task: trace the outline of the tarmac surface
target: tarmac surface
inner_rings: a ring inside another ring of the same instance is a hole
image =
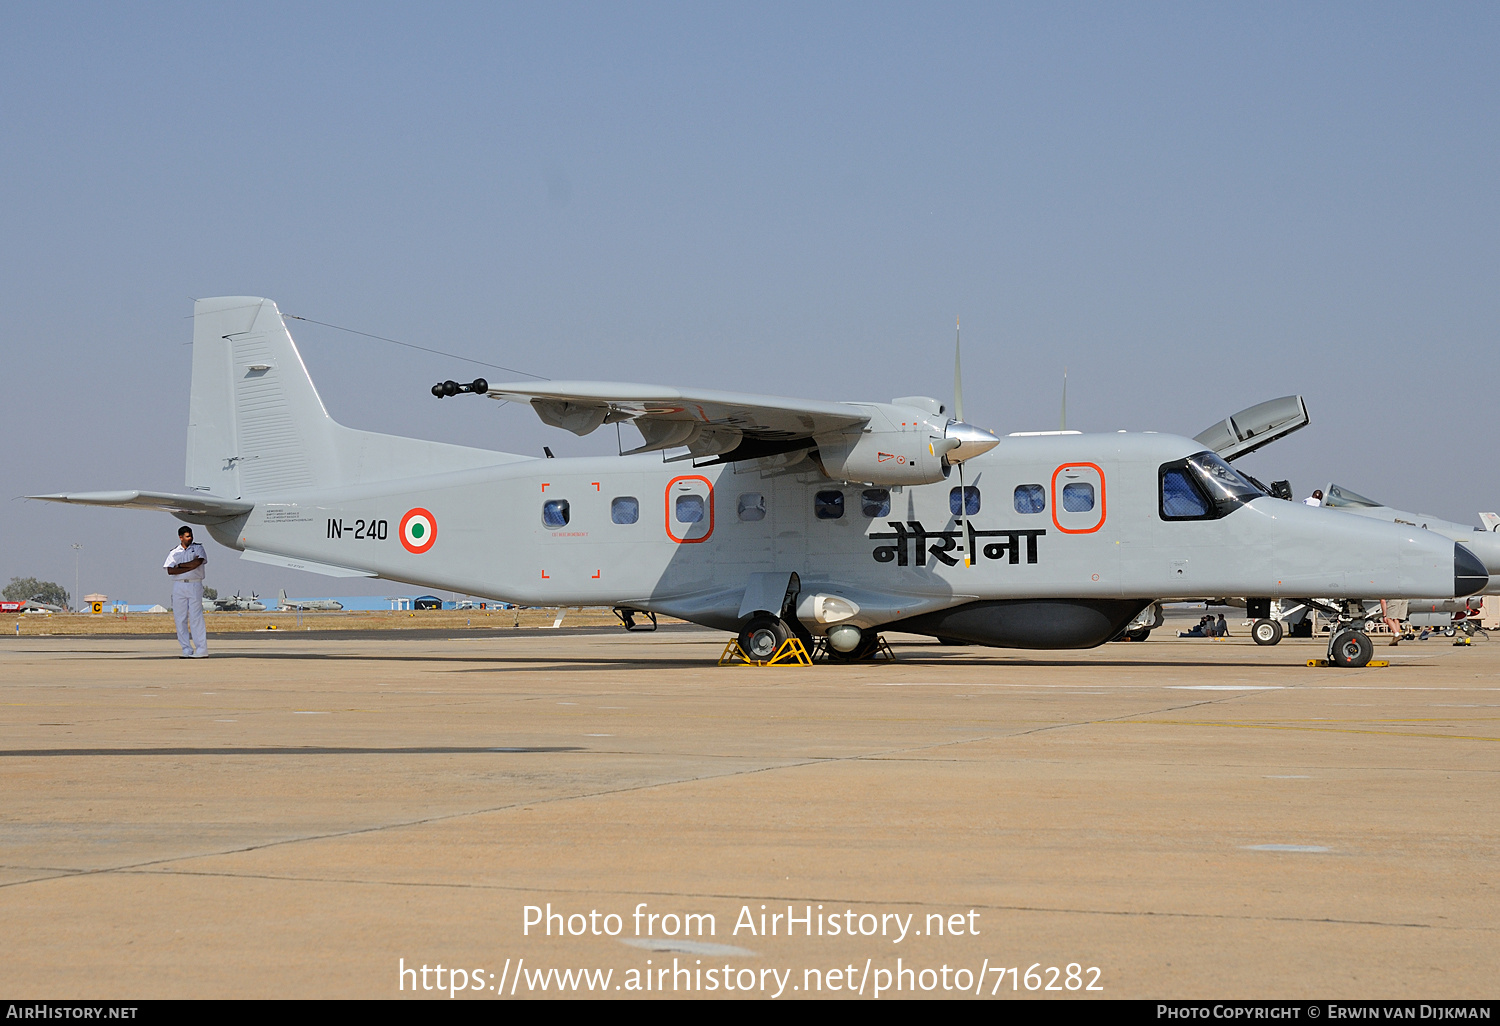
[[[1308,669],[1324,642],[1153,639],[1057,654],[949,647],[897,638],[895,663],[758,669],[715,667],[726,636],[685,630],[630,635],[615,631],[438,637],[210,636],[211,658],[182,661],[167,637],[0,637],[0,993],[16,998],[443,997],[462,979],[470,998],[541,996],[539,971],[610,970],[600,994],[714,997],[803,996],[881,995],[970,997],[1492,998],[1500,948],[1500,640],[1458,649],[1442,639],[1376,650],[1390,668]]]

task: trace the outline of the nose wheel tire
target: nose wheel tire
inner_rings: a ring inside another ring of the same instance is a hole
[[[781,618],[763,613],[750,618],[740,632],[738,638],[740,647],[750,659],[761,662],[771,659],[780,648],[782,644],[792,636],[791,630]]]
[[[1259,619],[1252,625],[1251,634],[1253,639],[1257,645],[1266,646],[1273,646],[1279,643],[1283,636],[1283,627],[1279,621],[1271,619]]]
[[[1358,631],[1346,631],[1339,634],[1333,641],[1330,647],[1330,657],[1334,665],[1345,668],[1362,668],[1370,662],[1373,654],[1373,644],[1366,635]]]

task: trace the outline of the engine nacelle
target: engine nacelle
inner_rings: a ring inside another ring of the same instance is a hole
[[[918,407],[892,404],[860,404],[872,414],[863,432],[817,436],[818,453],[825,471],[832,479],[884,485],[918,485],[938,482],[946,478],[950,468],[944,457],[946,452],[958,444],[945,438],[948,421],[940,415]]]

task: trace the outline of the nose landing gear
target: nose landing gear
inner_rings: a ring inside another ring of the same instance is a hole
[[[1363,668],[1369,664],[1373,655],[1373,644],[1363,632],[1355,630],[1345,630],[1336,634],[1330,639],[1328,659],[1335,666],[1346,668]]]

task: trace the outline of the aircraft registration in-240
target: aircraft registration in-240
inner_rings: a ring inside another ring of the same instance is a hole
[[[201,299],[195,307],[185,493],[118,491],[32,496],[52,501],[161,510],[198,525],[246,559],[336,576],[375,577],[531,605],[601,605],[672,616],[737,633],[747,654],[764,660],[789,636],[824,637],[832,661],[866,658],[886,628],[994,647],[1084,649],[1113,639],[1153,600],[1209,595],[1419,598],[1476,594],[1489,583],[1485,567],[1467,548],[1431,531],[1273,499],[1197,441],[1160,433],[1035,433],[998,437],[963,422],[956,367],[955,418],[935,398],[909,397],[882,402],[829,402],[613,382],[441,383],[434,394],[473,392],[532,406],[544,422],[582,436],[611,423],[637,429],[643,443],[619,456],[545,459],[346,428],[328,416],[275,303],[262,298]],[[1345,666],[1368,662],[1369,644],[1334,646],[1329,649]]]

